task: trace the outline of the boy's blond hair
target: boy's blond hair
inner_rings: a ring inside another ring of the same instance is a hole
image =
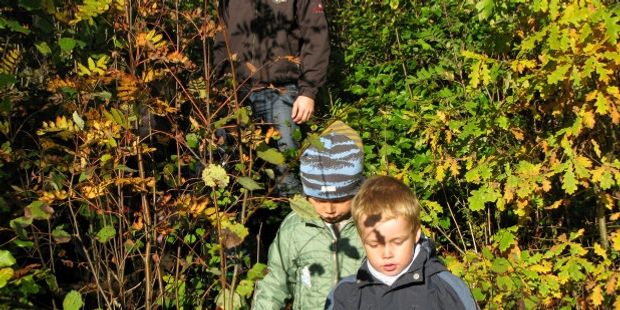
[[[413,191],[402,182],[390,176],[375,176],[369,178],[364,182],[356,196],[353,199],[351,213],[361,237],[361,228],[364,226],[373,226],[375,223],[395,218],[402,215],[411,226],[412,233],[416,234],[420,226],[420,205]],[[364,223],[360,222],[365,218]]]

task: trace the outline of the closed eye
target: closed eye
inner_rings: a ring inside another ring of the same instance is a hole
[[[379,246],[379,243],[377,242],[368,242],[366,243],[369,247],[374,248],[375,248]]]

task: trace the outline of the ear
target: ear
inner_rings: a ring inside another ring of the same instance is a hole
[[[421,237],[421,228],[419,228],[416,233],[415,240],[416,245]]]

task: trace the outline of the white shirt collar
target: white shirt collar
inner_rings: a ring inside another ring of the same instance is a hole
[[[371,265],[369,261],[367,261],[367,266],[372,276],[374,277],[383,283],[389,286],[390,286],[402,275],[408,271],[420,251],[420,244],[417,244],[415,248],[413,257],[411,261],[407,267],[402,270],[399,274],[392,276],[386,275],[377,270]]]

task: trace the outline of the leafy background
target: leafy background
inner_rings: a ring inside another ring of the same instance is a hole
[[[124,308],[247,308],[251,304],[254,282],[265,274],[265,251],[282,217],[290,211],[288,201],[273,196],[273,165],[285,161],[296,162],[297,154],[280,154],[271,146],[278,133],[255,121],[234,91],[243,81],[216,82],[212,75],[212,38],[221,28],[212,2],[128,0],[4,0],[0,2],[0,167],[0,308]],[[488,309],[619,309],[620,195],[619,127],[620,7],[615,1],[505,0],[380,1],[364,0],[325,1],[334,45],[328,84],[322,95],[320,110],[310,127],[306,142],[311,144],[319,130],[332,119],[343,119],[362,133],[365,145],[367,175],[388,174],[398,177],[415,190],[422,202],[425,232],[438,241],[441,256],[452,271],[467,281],[480,305]],[[298,209],[308,205],[294,201]]]

